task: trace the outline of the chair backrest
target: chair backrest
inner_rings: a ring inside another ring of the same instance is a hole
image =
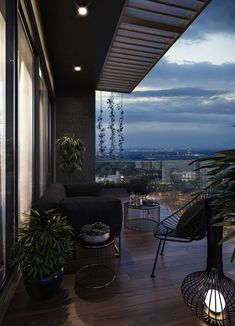
[[[186,209],[180,218],[178,223],[176,227],[176,232],[178,236],[186,238],[194,239],[196,240],[201,239],[205,236],[206,232],[207,226],[208,211],[206,206],[207,202],[207,199],[203,199],[196,202],[191,206],[187,207]]]

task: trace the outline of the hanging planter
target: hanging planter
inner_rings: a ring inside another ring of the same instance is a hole
[[[123,160],[124,156],[124,117],[123,100],[123,94],[121,94],[121,102],[117,104],[117,108],[119,113],[119,126],[117,130],[118,139],[119,155],[119,159],[122,160]]]
[[[116,145],[115,143],[116,139],[115,134],[116,134],[115,121],[114,101],[114,95],[112,92],[111,94],[107,101],[108,107],[109,112],[110,110],[109,118],[110,116],[110,122],[108,127],[110,130],[110,138],[109,136],[110,142],[109,155],[110,159],[114,160],[115,158]]]
[[[99,115],[97,121],[97,128],[99,132],[99,136],[98,134],[99,139],[99,143],[98,158],[101,160],[103,160],[105,156],[105,152],[106,148],[105,143],[105,128],[103,124],[103,109],[102,96],[102,92],[100,92],[100,110]]]

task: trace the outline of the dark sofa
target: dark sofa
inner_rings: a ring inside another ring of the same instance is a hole
[[[99,185],[94,184],[90,185],[84,184],[85,185],[78,184],[64,185],[61,183],[56,183],[49,186],[49,187],[41,198],[32,204],[32,209],[40,211],[43,211],[51,209],[58,209],[67,217],[69,222],[74,228],[75,237],[77,238],[83,225],[93,223],[97,221],[100,221],[110,226],[112,236],[119,237],[119,249],[120,247],[120,238],[122,226],[122,204],[120,200],[116,198],[100,195],[101,189]]]

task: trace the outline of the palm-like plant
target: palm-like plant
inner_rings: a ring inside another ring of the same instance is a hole
[[[214,226],[224,226],[235,227],[235,220],[234,216],[235,210],[235,149],[225,150],[217,152],[215,156],[208,158],[199,160],[201,161],[205,161],[208,163],[201,168],[210,168],[208,173],[215,185],[214,187],[215,193],[212,197],[212,204],[214,208],[216,213],[212,221]],[[234,237],[235,235],[235,231],[234,229],[225,236],[221,242],[224,242]],[[231,257],[231,261],[235,260],[235,248]]]
[[[73,236],[72,227],[68,225],[66,217],[54,210],[50,210],[40,213],[34,209],[31,214],[27,216],[21,228],[18,229],[18,240],[15,245],[14,250],[14,257],[13,261],[23,272],[24,279],[34,280],[35,279],[41,279],[52,276],[56,272],[60,270],[71,256],[73,251]]]
[[[82,163],[82,153],[85,149],[85,145],[84,144],[80,139],[75,137],[76,136],[64,136],[58,139],[57,138],[56,144],[57,152],[58,156],[57,156],[60,168],[69,175],[77,174],[81,171]]]

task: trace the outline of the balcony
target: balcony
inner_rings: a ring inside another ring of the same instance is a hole
[[[136,232],[123,227],[123,250],[121,258],[115,258],[115,270],[116,278],[112,286],[92,291],[76,290],[74,270],[65,274],[61,289],[53,298],[40,302],[34,302],[26,294],[21,276],[12,265],[12,249],[18,240],[18,229],[25,220],[25,213],[30,212],[33,203],[43,196],[50,185],[56,183],[94,183],[96,154],[95,147],[95,90],[125,93],[131,93],[135,88],[206,8],[210,0],[92,0],[85,3],[87,15],[81,16],[78,9],[84,5],[84,1],[52,0],[0,0],[0,185],[0,320],[5,325],[96,325],[139,325],[143,323],[150,325],[205,325],[192,314],[184,303],[180,291],[181,284],[185,276],[191,272],[206,268],[206,240],[189,244],[167,244],[165,256],[158,263],[156,279],[151,279],[150,275],[156,249],[157,241],[150,232]],[[81,174],[70,179],[62,170],[57,162],[56,147],[56,140],[65,135],[73,135],[85,142],[84,163]],[[225,271],[228,276],[235,280],[233,265],[228,262],[232,249],[232,243],[225,243],[224,248]],[[161,218],[168,214],[168,202],[159,192],[152,195],[158,197],[161,207]],[[115,196],[120,198],[123,203],[128,200],[127,193],[120,193]],[[192,172],[184,174],[184,182],[196,177]]]

